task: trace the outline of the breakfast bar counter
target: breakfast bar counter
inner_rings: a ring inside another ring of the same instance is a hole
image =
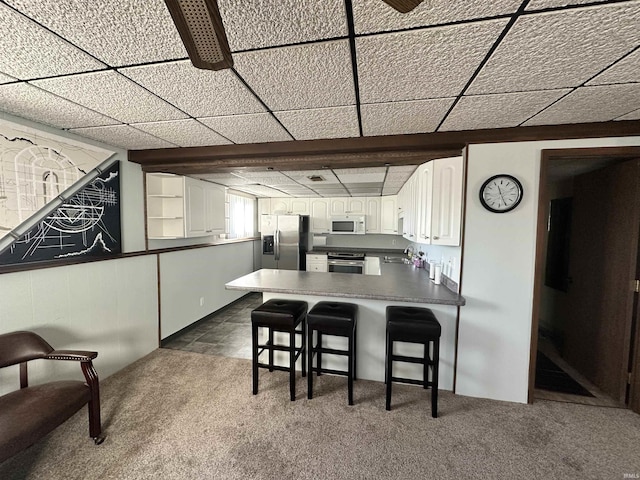
[[[286,294],[330,296],[343,298],[377,300],[393,302],[406,302],[461,306],[465,304],[464,298],[442,285],[436,285],[430,280],[425,270],[402,264],[385,263],[381,265],[381,275],[360,275],[340,273],[313,272],[271,269],[261,269],[225,284],[227,289]]]
[[[386,306],[400,305],[429,308],[433,311],[442,327],[440,346],[440,389],[453,390],[456,349],[456,325],[458,310],[465,302],[464,298],[443,285],[436,285],[429,280],[427,271],[409,265],[393,263],[381,263],[381,275],[369,275],[265,269],[259,270],[225,284],[227,289],[262,292],[264,301],[275,298],[307,301],[309,310],[318,302],[325,301],[354,303],[358,305],[357,330],[357,378],[379,381],[384,381],[384,371],[386,315]],[[398,363],[394,368],[394,375],[410,378],[422,378],[421,365]],[[416,344],[396,344],[396,353],[409,356],[422,356],[424,346]],[[323,362],[327,368],[345,369],[345,358],[332,358],[328,355]],[[343,338],[323,336],[323,345],[329,348],[344,348]],[[276,356],[276,362],[284,364],[287,358]]]

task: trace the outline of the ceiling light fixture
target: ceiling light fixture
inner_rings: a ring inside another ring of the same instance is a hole
[[[222,21],[216,0],[164,0],[183,42],[193,65],[198,68],[212,70],[219,70],[233,67],[233,61]]]
[[[312,175],[306,177],[313,182],[325,181],[325,178],[319,175]]]
[[[384,0],[386,3],[401,13],[407,13],[416,8],[423,0]]]

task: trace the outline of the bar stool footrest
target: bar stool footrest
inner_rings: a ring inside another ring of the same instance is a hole
[[[415,363],[424,364],[425,362],[424,358],[420,357],[412,357],[397,355],[393,354],[391,357],[393,361],[398,361],[408,363]],[[428,365],[433,365],[433,361],[430,359],[428,359]]]
[[[411,384],[424,386],[425,384],[424,380],[398,377],[392,377],[392,382]],[[426,384],[427,388],[432,386],[432,382],[427,380]]]
[[[346,356],[350,354],[349,353],[348,350],[344,350],[334,349],[323,347],[315,347],[312,349],[312,353],[324,353],[338,355],[342,355]]]
[[[348,372],[346,371],[336,370],[332,369],[324,368],[313,367],[313,372],[327,373],[330,374],[337,375],[348,376]]]

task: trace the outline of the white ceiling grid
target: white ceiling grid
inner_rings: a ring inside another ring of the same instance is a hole
[[[340,138],[488,128],[640,119],[640,0],[508,0],[474,1],[426,0],[410,14],[399,14],[381,0],[257,0],[249,2],[217,0],[234,59],[233,69],[215,72],[193,68],[163,0],[115,0],[94,2],[70,0],[0,0],[0,110],[128,149],[136,149]],[[260,196],[284,196],[291,192],[301,196],[363,195],[367,192],[395,193],[410,174],[389,166],[384,180],[369,180],[367,171],[357,172],[351,180],[311,182],[291,171],[283,173],[293,182],[271,188],[258,176],[249,179],[227,174],[213,181],[232,186],[233,181],[251,182],[237,185]]]

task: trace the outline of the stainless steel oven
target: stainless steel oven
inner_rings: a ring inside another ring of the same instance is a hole
[[[365,266],[365,255],[356,253],[330,252],[327,255],[328,272],[363,274]]]

